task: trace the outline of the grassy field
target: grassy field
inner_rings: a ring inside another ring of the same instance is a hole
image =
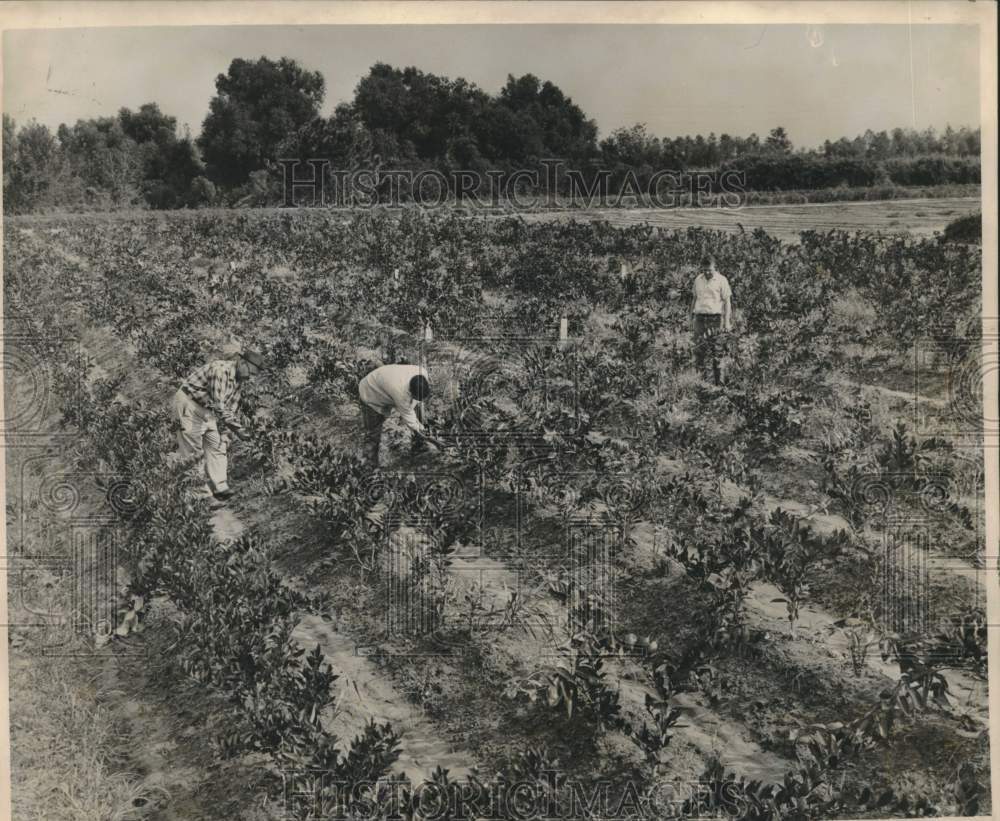
[[[573,208],[569,209],[527,211],[522,214],[527,221],[602,220],[616,226],[626,226],[647,223],[663,229],[679,229],[694,227],[725,231],[751,230],[762,228],[786,242],[796,242],[801,231],[826,231],[834,229],[929,237],[943,230],[949,222],[980,210],[980,198],[927,198],[923,199],[860,202],[751,206],[735,209],[676,208],[672,209],[630,208],[598,209]],[[134,215],[127,212],[84,213],[7,217],[13,225],[58,225],[78,222],[115,223],[134,219]],[[160,218],[174,220],[196,219],[204,217],[228,221],[242,214],[274,215],[288,213],[286,209],[264,208],[260,209],[202,209],[159,213]],[[330,213],[349,215],[349,210],[329,209]],[[143,212],[155,219],[159,212]],[[518,213],[513,210],[501,212],[506,215]]]
[[[835,229],[928,237],[943,231],[948,222],[982,209],[979,198],[955,199],[926,199],[873,202],[830,203],[770,206],[752,206],[739,209],[613,209],[573,210],[556,214],[536,213],[526,215],[527,220],[568,219],[606,220],[617,227],[645,223],[664,229],[678,229],[697,227],[727,231],[763,229],[784,241],[796,242],[800,232],[809,230],[822,232]]]
[[[63,794],[32,771],[57,736],[27,689],[39,685],[30,629],[12,651],[12,703],[24,705],[12,758],[26,817],[68,817],[85,802],[100,817],[133,818],[137,795],[167,818],[197,817],[217,803],[217,818],[285,818],[281,775],[312,767],[359,780],[393,774],[448,789],[474,771],[491,784],[526,779],[565,811],[576,783],[588,795],[604,783],[617,817],[670,817],[666,793],[742,777],[739,818],[869,817],[985,813],[989,806],[988,721],[983,628],[982,445],[963,414],[977,397],[956,394],[950,354],[929,359],[919,397],[911,390],[913,349],[926,329],[978,315],[979,251],[919,241],[979,204],[964,200],[644,213],[657,228],[688,228],[696,217],[710,232],[645,232],[627,223],[637,212],[614,211],[615,227],[552,225],[572,215],[526,215],[527,225],[416,214],[393,217],[292,212],[204,212],[10,220],[4,237],[7,321],[25,340],[69,337],[75,356],[50,343],[35,351],[51,378],[50,436],[65,417],[77,444],[52,456],[62,473],[114,473],[142,503],[123,514],[122,595],[149,599],[145,633],[118,638],[105,648],[106,679],[107,711],[66,722],[108,754],[88,760]],[[237,500],[214,514],[185,496],[191,480],[171,458],[170,398],[191,368],[244,343],[264,348],[276,370],[246,396],[251,435],[232,449]],[[388,423],[383,473],[360,464],[356,379],[376,363],[426,362],[436,389],[427,416],[448,446],[443,452],[414,450],[404,429]],[[716,388],[694,370],[686,305],[694,265],[708,245],[732,275],[737,311],[728,385]],[[795,230],[865,227],[855,238],[788,247]],[[115,757],[110,739],[90,729],[99,721],[120,721],[134,751]],[[121,651],[144,647],[157,654],[156,679]],[[17,495],[22,455],[8,450],[8,499]],[[12,513],[41,519],[46,507],[22,497]],[[86,782],[118,773],[115,789],[86,795]],[[910,231],[904,252],[869,233]],[[330,763],[333,747],[351,752],[352,770]],[[65,535],[73,522],[64,509],[51,528]],[[92,698],[80,671],[65,684]],[[741,236],[736,221],[779,238]],[[618,280],[623,260],[641,276]],[[559,317],[568,319],[569,339],[558,341]],[[316,669],[301,660],[317,647]],[[567,783],[545,782],[549,768]]]

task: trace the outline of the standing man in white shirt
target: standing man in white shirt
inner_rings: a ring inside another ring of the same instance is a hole
[[[430,396],[431,390],[426,370],[420,366],[405,364],[392,364],[379,367],[371,372],[359,382],[359,396],[363,418],[366,455],[373,466],[378,468],[382,425],[394,408],[399,414],[402,422],[417,436],[430,442],[440,448],[441,444],[427,433],[423,425],[422,403]]]
[[[721,358],[720,334],[731,332],[732,320],[731,289],[727,278],[718,272],[714,259],[704,256],[701,261],[701,271],[694,280],[692,305],[695,363],[699,374],[704,373],[706,358],[711,357],[714,382],[718,386],[724,382],[724,373]]]

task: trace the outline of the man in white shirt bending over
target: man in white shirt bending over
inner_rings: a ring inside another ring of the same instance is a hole
[[[704,372],[706,360],[710,355],[715,385],[720,385],[724,380],[721,352],[720,334],[731,332],[732,320],[731,290],[727,278],[717,271],[715,260],[705,256],[701,261],[701,273],[694,279],[692,306],[695,355],[695,364],[700,375]]]
[[[382,425],[394,409],[399,413],[401,421],[417,436],[430,442],[440,448],[441,444],[427,433],[423,425],[422,403],[430,396],[431,391],[426,370],[420,366],[405,364],[391,364],[379,367],[371,372],[359,382],[359,395],[365,432],[364,437],[367,458],[374,467],[378,467]]]

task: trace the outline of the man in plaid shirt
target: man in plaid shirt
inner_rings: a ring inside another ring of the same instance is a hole
[[[227,454],[229,433],[243,439],[243,429],[238,417],[241,384],[265,369],[265,363],[261,354],[248,350],[233,360],[215,360],[197,369],[184,381],[174,397],[174,414],[180,426],[178,437],[179,454],[184,460],[201,452],[203,468],[207,481],[198,496],[205,498],[213,497],[223,503],[233,495],[227,480]]]

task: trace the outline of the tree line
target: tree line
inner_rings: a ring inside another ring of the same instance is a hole
[[[194,206],[213,201],[217,195],[214,185],[205,176],[198,149],[189,136],[178,136],[176,118],[163,114],[156,103],[148,103],[135,112],[123,107],[116,116],[77,121],[74,126],[60,125],[54,135],[45,125],[32,121],[18,129],[13,119],[3,115],[3,186],[4,212],[23,213],[49,208],[81,208],[103,210],[131,207],[170,208]]]
[[[5,114],[3,121],[3,183],[5,212],[21,213],[50,208],[110,209],[131,207],[174,208],[280,201],[282,182],[278,159],[329,159],[328,171],[370,168],[485,172],[537,168],[540,160],[555,157],[585,174],[609,173],[612,186],[631,175],[641,183],[660,171],[742,171],[749,190],[811,189],[841,186],[962,184],[979,182],[980,131],[967,128],[920,131],[900,128],[826,142],[819,148],[797,150],[781,125],[766,134],[657,137],[640,124],[615,130],[600,140],[596,123],[556,85],[530,74],[510,76],[496,95],[468,82],[377,62],[356,86],[353,99],[337,106],[330,117],[321,116],[325,78],[289,59],[262,59],[235,59],[216,80],[216,90],[197,140],[179,132],[176,119],[149,102],[134,112],[123,107],[116,116],[77,121],[74,126],[60,125],[55,134],[36,121],[19,126]]]

